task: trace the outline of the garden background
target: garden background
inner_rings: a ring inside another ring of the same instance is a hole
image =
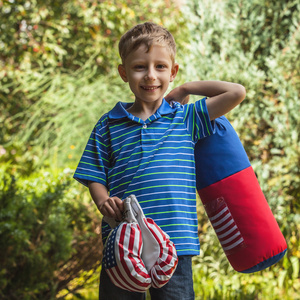
[[[137,23],[150,20],[163,25],[173,33],[178,45],[177,61],[180,65],[180,73],[172,87],[190,80],[223,80],[241,83],[247,88],[247,96],[243,103],[227,116],[237,131],[247,152],[269,204],[288,243],[288,253],[278,264],[264,271],[248,275],[236,273],[229,265],[199,201],[199,234],[201,245],[201,254],[193,260],[195,290],[197,299],[300,299],[299,259],[300,255],[300,145],[299,141],[300,115],[299,93],[300,89],[300,2],[296,0],[197,0],[175,1],[162,0],[128,1],[70,0],[60,1],[38,0],[26,1],[0,1],[0,243],[0,298],[5,300],[40,299],[97,299],[101,255],[100,228],[101,215],[95,208],[86,189],[71,178],[91,130],[101,115],[113,107],[117,100],[132,101],[129,90],[118,77],[117,66],[120,60],[117,51],[117,43],[123,33]]]

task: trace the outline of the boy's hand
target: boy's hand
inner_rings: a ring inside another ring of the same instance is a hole
[[[189,101],[189,95],[185,89],[184,90],[183,86],[179,86],[179,87],[174,88],[169,94],[165,96],[165,100],[169,103],[172,101],[178,102],[183,105],[188,103]]]
[[[123,206],[123,201],[117,197],[109,197],[107,190],[107,188],[103,185],[97,182],[89,182],[88,186],[89,188],[90,193],[97,207],[103,216],[111,217],[112,218],[118,221],[122,221],[122,214],[124,209]]]
[[[109,197],[99,208],[100,211],[103,216],[107,216],[113,218],[118,221],[121,221],[122,219],[123,209],[124,211],[123,201],[117,197]]]

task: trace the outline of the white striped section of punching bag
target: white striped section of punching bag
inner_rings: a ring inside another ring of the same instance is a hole
[[[232,216],[228,207],[221,197],[216,204],[218,205],[214,205],[213,209],[209,209],[209,214],[208,216],[222,246],[224,251],[227,255],[232,253],[240,248],[244,245],[244,240]]]

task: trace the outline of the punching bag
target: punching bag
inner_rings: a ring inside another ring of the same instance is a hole
[[[243,146],[238,136],[225,116],[216,119],[216,133],[197,142],[195,149],[196,173],[196,187],[207,214],[223,249],[231,265],[237,272],[250,273],[262,270],[278,262],[284,255],[287,250],[287,244],[265,198]]]

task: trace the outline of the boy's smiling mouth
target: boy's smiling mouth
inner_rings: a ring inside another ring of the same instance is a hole
[[[147,91],[150,91],[158,89],[160,86],[141,86],[142,88],[143,89]]]

